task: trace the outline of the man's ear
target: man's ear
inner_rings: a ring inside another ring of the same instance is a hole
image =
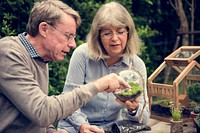
[[[47,34],[50,29],[50,25],[45,22],[41,22],[38,27],[38,31],[41,36],[46,37]]]

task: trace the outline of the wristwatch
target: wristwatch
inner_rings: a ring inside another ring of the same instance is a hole
[[[128,112],[128,114],[132,116],[135,116],[137,112],[138,108],[138,106],[135,110],[131,111],[130,112],[127,108]]]

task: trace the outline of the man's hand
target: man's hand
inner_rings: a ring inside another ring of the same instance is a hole
[[[97,127],[97,126],[85,124],[82,124],[80,128],[80,133],[104,133],[104,130]]]
[[[116,74],[112,73],[112,74],[107,75],[95,81],[94,82],[94,83],[98,89],[100,93],[101,92],[105,91],[108,92],[113,92],[117,89],[131,88],[131,87],[124,79],[120,77]]]

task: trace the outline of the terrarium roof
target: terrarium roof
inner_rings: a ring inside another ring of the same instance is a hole
[[[196,57],[197,59],[200,55],[200,46],[183,46],[179,48],[173,52],[168,56],[164,59],[166,61],[167,65],[172,66],[187,66],[192,60],[196,60]]]

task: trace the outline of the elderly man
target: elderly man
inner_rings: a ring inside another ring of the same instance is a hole
[[[64,118],[71,114],[99,92],[111,92],[121,87],[130,87],[126,82],[115,74],[111,74],[85,85],[80,86],[73,90],[73,91],[56,96],[48,96],[48,61],[58,61],[63,60],[67,52],[76,47],[75,39],[76,27],[80,25],[81,21],[80,17],[77,12],[62,2],[57,0],[47,0],[45,1],[36,3],[31,11],[27,27],[27,32],[22,33],[17,36],[5,37],[0,40],[0,114],[0,132],[5,133],[42,133],[54,131],[51,125],[59,120]]]

